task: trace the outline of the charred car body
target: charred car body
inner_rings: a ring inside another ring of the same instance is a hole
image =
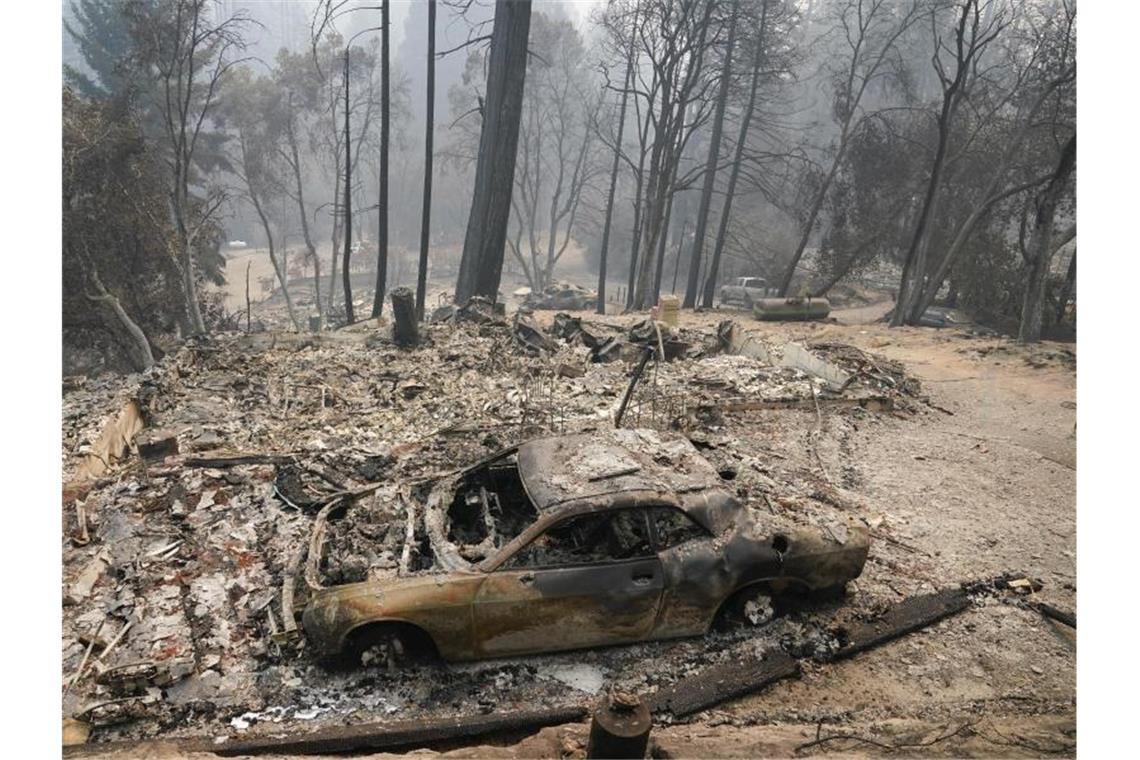
[[[588,310],[595,308],[597,304],[597,294],[593,291],[571,283],[556,283],[548,286],[540,292],[531,292],[526,297],[524,305],[531,309],[540,310],[573,311]]]
[[[606,432],[539,439],[508,449],[427,487],[422,502],[405,497],[406,536],[399,568],[370,573],[364,581],[325,587],[320,584],[330,506],[319,516],[308,549],[308,601],[301,619],[308,639],[322,655],[361,650],[362,645],[386,638],[400,649],[412,639],[450,662],[704,634],[723,605],[746,589],[777,593],[792,588],[812,590],[840,587],[861,573],[870,544],[864,524],[848,520],[826,530],[810,530],[774,519],[758,519],[724,487],[716,471],[687,439],[645,430],[611,430]],[[409,554],[431,554],[429,566],[413,571]]]

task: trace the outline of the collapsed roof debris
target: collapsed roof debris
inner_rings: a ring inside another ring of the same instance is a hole
[[[257,723],[314,723],[486,712],[521,704],[555,708],[583,694],[561,679],[544,677],[528,659],[492,661],[425,673],[327,672],[282,635],[296,624],[282,617],[281,590],[320,509],[367,495],[352,519],[331,523],[328,539],[343,559],[323,569],[341,582],[405,561],[394,549],[402,539],[374,509],[396,509],[401,500],[395,484],[422,482],[533,436],[609,429],[628,381],[630,347],[638,356],[646,343],[658,349],[634,395],[624,426],[679,431],[694,443],[748,508],[840,529],[846,517],[816,495],[843,490],[810,462],[785,461],[770,446],[773,426],[788,425],[793,438],[818,427],[821,412],[842,429],[847,420],[874,420],[861,405],[827,408],[827,401],[872,396],[891,400],[894,411],[922,412],[921,389],[897,364],[830,345],[806,347],[852,376],[841,392],[797,368],[779,366],[783,344],[769,345],[758,337],[738,338],[729,354],[716,332],[555,316],[508,318],[476,301],[439,323],[423,325],[417,349],[398,348],[389,338],[357,328],[311,335],[262,333],[190,342],[144,374],[69,385],[64,395],[64,626],[62,644],[66,690],[63,713],[94,727],[94,741],[256,730]],[[544,657],[542,668],[587,665],[626,688],[643,691],[684,678],[745,639],[778,647],[781,637],[813,627],[809,617],[779,617],[761,631],[727,631],[710,637]],[[785,416],[760,418],[732,403],[802,404]],[[590,361],[607,341],[619,346],[613,361]],[[891,530],[882,515],[862,514],[881,536]],[[94,452],[106,466],[90,467]]]

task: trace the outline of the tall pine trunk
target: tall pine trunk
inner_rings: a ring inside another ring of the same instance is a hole
[[[605,314],[608,249],[617,179],[623,140],[629,91],[634,65],[634,37],[632,33],[627,56],[627,63],[618,118],[618,126],[604,218],[600,257],[596,313]],[[636,32],[636,12],[634,18],[634,32]]]
[[[1076,134],[1074,133],[1063,148],[1060,160],[1048,184],[1035,200],[1036,214],[1029,248],[1031,257],[1029,272],[1025,287],[1018,339],[1021,344],[1040,341],[1045,295],[1045,287],[1054,254],[1053,237],[1056,209],[1075,167],[1076,157]]]
[[[344,57],[345,105],[344,130],[345,162],[344,205],[344,242],[342,270],[346,320],[349,325],[354,323],[354,307],[352,297],[350,265],[351,257],[352,231],[351,151],[349,74],[350,74],[350,50],[346,46]]]
[[[426,282],[430,236],[430,225],[433,171],[434,104],[435,94],[435,44],[436,0],[428,0],[428,33],[426,99],[425,154],[422,215],[415,309],[417,319],[422,321],[424,317],[426,293]]]
[[[732,205],[742,163],[748,133],[754,112],[763,59],[768,4],[764,3],[762,12],[756,50],[754,56],[748,103],[742,115],[731,172],[721,211],[721,216],[713,253],[704,287],[702,305],[706,308],[712,307],[719,268],[726,240]]]
[[[944,100],[939,120],[939,138],[925,195],[905,261],[900,281],[899,296],[890,323],[893,328],[907,321],[924,285],[928,229],[938,201],[948,142],[953,106],[952,100],[948,98]]]
[[[373,318],[381,316],[385,296],[388,258],[388,211],[390,112],[390,57],[389,36],[391,0],[383,0],[381,15],[381,54],[382,58],[380,174],[378,198],[377,259],[377,268],[374,297],[371,314]]]
[[[725,113],[731,79],[731,59],[735,43],[736,27],[739,4],[733,1],[733,8],[730,20],[729,33],[713,125],[706,165],[702,192],[696,221],[694,242],[691,247],[690,262],[686,290],[682,306],[686,308],[695,308],[698,295],[700,269],[704,242],[714,186]]]
[[[473,195],[454,300],[462,305],[478,294],[492,301],[497,301],[510,212],[528,53],[527,49],[531,11],[531,0],[497,0],[487,73],[487,91]]]
[[[291,122],[286,124],[286,135],[289,142],[292,169],[302,233],[308,256],[312,260],[314,268],[314,299],[318,317],[323,321],[323,311],[321,295],[321,277],[320,262],[316,247],[311,236],[304,199],[303,183],[300,170],[300,159],[294,127]]]

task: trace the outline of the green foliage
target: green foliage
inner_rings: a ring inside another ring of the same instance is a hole
[[[74,22],[64,19],[65,30],[76,43],[90,74],[64,64],[65,81],[80,95],[97,100],[109,100],[128,96],[138,83],[138,74],[131,61],[135,47],[128,21],[123,0],[71,0],[70,4]]]
[[[171,250],[174,233],[165,204],[165,177],[161,162],[144,137],[135,117],[120,103],[85,100],[66,88],[63,93],[63,260],[62,305],[65,342],[117,344],[120,337],[86,295],[94,291],[92,277],[96,275],[108,291],[117,296],[128,313],[148,334],[172,332],[179,319],[182,300]],[[118,344],[118,352],[109,349],[111,355],[125,356],[129,350]]]

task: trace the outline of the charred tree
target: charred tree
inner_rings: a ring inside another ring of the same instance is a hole
[[[465,303],[474,295],[480,295],[493,301],[497,300],[507,236],[527,63],[531,0],[497,0],[487,74],[487,91],[473,194],[455,296],[456,303]]]
[[[345,163],[344,172],[344,204],[343,209],[344,227],[344,242],[342,270],[346,320],[348,325],[355,322],[351,285],[350,268],[352,237],[352,189],[351,184],[352,160],[350,122],[350,48],[346,46],[344,57],[344,95],[345,99],[344,130]]]
[[[836,177],[847,153],[852,137],[863,118],[861,104],[868,89],[889,62],[898,40],[919,17],[920,5],[915,1],[893,22],[897,10],[884,0],[847,0],[840,8],[838,21],[844,30],[851,53],[845,66],[836,73],[836,95],[833,109],[837,116],[839,133],[829,167],[810,202],[798,242],[779,286],[779,295],[787,297],[795,274]],[[881,25],[891,23],[895,26],[880,29]],[[880,34],[886,35],[876,46]]]
[[[426,281],[430,240],[430,224],[432,191],[435,83],[435,48],[436,0],[428,0],[428,22],[425,133],[425,157],[420,248],[417,271],[417,284],[415,298],[415,313],[418,320],[424,319],[426,292]]]
[[[296,128],[291,116],[287,114],[284,130],[288,151],[285,155],[286,163],[289,165],[293,181],[293,194],[286,191],[297,204],[303,239],[306,247],[306,258],[313,263],[314,270],[313,283],[314,300],[318,318],[323,322],[323,309],[321,295],[321,275],[320,260],[312,236],[308,221],[308,216],[304,198],[304,184],[301,173],[301,160],[296,133]],[[293,111],[290,103],[289,110]]]
[[[632,35],[627,51],[626,67],[618,116],[618,125],[605,212],[599,262],[599,275],[597,291],[597,302],[596,313],[605,314],[607,264],[609,240],[611,228],[613,207],[621,156],[629,92],[635,59],[635,53]],[[636,12],[634,18],[634,27],[636,30]]]
[[[761,17],[754,55],[748,102],[742,114],[732,166],[721,211],[721,217],[713,252],[704,286],[702,304],[705,308],[712,308],[716,283],[721,259],[726,241],[732,205],[741,168],[749,129],[754,112],[764,56],[768,9],[768,5],[765,1],[762,5]],[[726,77],[729,64],[726,61]]]
[[[188,332],[196,334],[206,331],[198,296],[198,276],[197,245],[200,237],[214,222],[214,216],[226,198],[223,192],[211,192],[204,198],[198,196],[193,188],[201,186],[200,161],[212,122],[210,116],[218,104],[222,81],[234,63],[230,54],[244,50],[243,29],[249,17],[236,15],[218,23],[212,23],[214,15],[206,0],[175,0],[165,4],[133,3],[124,5],[132,27],[131,36],[146,42],[140,48],[140,56],[154,68],[155,87],[145,89],[153,96],[166,143],[164,147],[170,175],[169,206],[176,233],[175,256],[182,280],[182,293],[185,303],[183,325]]]
[[[1042,125],[1041,113],[1056,96],[1075,84],[1076,74],[1075,47],[1075,6],[1062,5],[1064,13],[1058,21],[1059,37],[1057,61],[1040,82],[1036,94],[1018,117],[1019,123],[1003,150],[980,201],[957,228],[951,242],[926,283],[909,316],[911,323],[915,322],[931,304],[975,229],[997,204],[1009,197],[1034,188],[1049,179],[1049,175],[1005,189],[1011,169],[1032,130]],[[1016,82],[1020,83],[1038,65],[1038,50],[1050,48],[1039,40],[1023,71],[1017,73]],[[1053,31],[1048,26],[1040,32],[1043,37]]]
[[[978,58],[1001,31],[1001,25],[992,20],[983,23],[979,0],[965,0],[960,8],[954,34],[954,71],[948,73],[941,59],[942,52],[949,48],[936,33],[935,38],[935,52],[932,62],[942,88],[942,102],[937,119],[938,136],[928,181],[902,271],[898,300],[890,321],[892,327],[915,321],[912,312],[919,300],[925,284],[930,225],[937,211],[945,168],[951,131],[959,105],[965,97],[972,77],[976,76]]]
[[[119,298],[107,290],[100,277],[96,266],[89,255],[84,255],[84,267],[87,280],[94,289],[94,293],[86,292],[85,295],[88,300],[105,306],[114,318],[113,325],[119,328],[112,331],[126,336],[131,360],[136,369],[140,371],[148,369],[154,365],[155,359],[148,339],[135,320],[131,318],[123,306]]]
[[[388,207],[390,116],[390,57],[389,38],[390,16],[390,0],[383,0],[381,7],[381,55],[382,59],[381,90],[380,172],[378,198],[377,257],[377,267],[374,298],[371,315],[374,319],[382,314],[386,285],[388,254],[388,224],[389,218]]]
[[[674,7],[667,3],[660,5],[659,34],[654,43],[659,49],[647,54],[653,63],[654,79],[658,86],[647,106],[647,117],[654,125],[641,224],[644,252],[638,264],[630,308],[637,310],[644,309],[652,296],[653,274],[656,263],[655,253],[660,236],[664,234],[663,223],[668,201],[675,188],[679,161],[688,140],[701,120],[699,114],[708,82],[702,73],[708,46],[707,39],[715,4],[691,2]],[[689,120],[690,109],[696,111]]]
[[[1045,295],[1045,285],[1054,254],[1053,234],[1056,209],[1067,188],[1076,164],[1076,134],[1074,133],[1065,144],[1058,164],[1047,186],[1040,192],[1035,200],[1035,219],[1029,249],[1030,258],[1028,275],[1025,287],[1018,337],[1019,344],[1040,341]]]
[[[698,285],[704,241],[715,182],[716,170],[719,159],[720,145],[726,108],[731,80],[731,61],[735,40],[739,3],[733,2],[729,26],[729,33],[709,148],[705,169],[704,181],[695,226],[694,240],[692,244],[686,290],[682,306],[686,308],[692,308],[696,306],[698,295]]]

